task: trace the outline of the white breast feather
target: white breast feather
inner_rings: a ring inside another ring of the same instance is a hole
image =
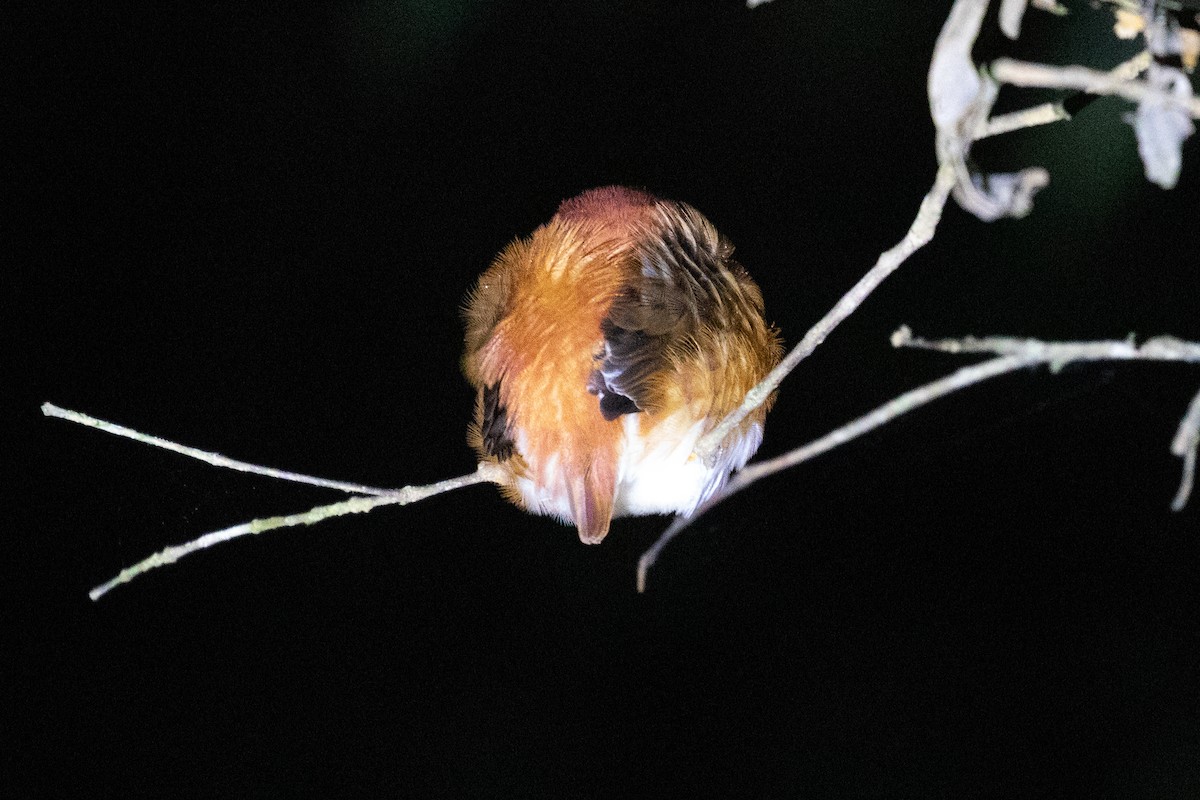
[[[757,449],[762,439],[762,425],[754,424],[746,434],[730,441],[730,446],[720,453],[712,467],[707,466],[692,453],[704,429],[704,421],[695,421],[682,410],[656,426],[646,438],[639,437],[639,414],[628,415],[623,418],[625,428],[624,447],[619,461],[614,516],[674,513],[688,514],[724,484],[730,472],[743,466]]]

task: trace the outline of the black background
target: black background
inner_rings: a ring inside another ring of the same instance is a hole
[[[458,371],[461,297],[497,250],[550,217],[559,201],[591,186],[623,182],[697,205],[733,240],[790,345],[905,231],[936,169],[924,85],[929,54],[949,4],[819,4],[780,0],[750,12],[737,2],[372,2],[303,9],[254,2],[232,9],[42,8],[9,28],[26,48],[11,72],[8,229],[9,409],[8,580],[4,784],[63,796],[529,794],[575,797],[673,793],[859,797],[1194,797],[1200,788],[1199,504],[1170,513],[1180,465],[1167,446],[1200,378],[1194,368],[1168,365],[1093,365],[1012,375],[945,401],[757,487],[716,509],[664,553],[645,596],[634,593],[635,561],[667,523],[659,517],[618,521],[602,547],[582,547],[572,530],[505,505],[489,487],[221,546],[89,602],[86,590],[159,547],[256,516],[293,512],[338,498],[335,493],[233,473],[39,416],[44,400],[245,460],[378,485],[429,482],[474,468],[463,434],[473,399]],[[776,455],[964,362],[945,355],[890,350],[887,337],[902,322],[924,335],[1007,334],[1059,339],[1199,334],[1200,151],[1190,142],[1179,187],[1167,193],[1144,182],[1121,102],[1100,100],[1069,123],[981,144],[975,155],[990,170],[1045,164],[1053,178],[1029,219],[984,225],[951,206],[935,241],[900,270],[785,383],[759,455]],[[1077,3],[1066,21],[1031,11],[1018,46],[987,36],[976,51],[1112,65],[1134,51],[1110,40],[1107,16]],[[1041,98],[1006,93],[1006,108]]]

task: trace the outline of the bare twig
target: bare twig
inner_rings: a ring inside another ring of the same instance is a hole
[[[1200,343],[1195,343],[1168,336],[1152,337],[1139,346],[1133,339],[1078,342],[1047,342],[1035,339],[1008,337],[966,337],[954,339],[929,340],[913,336],[908,326],[903,326],[892,335],[893,346],[940,351],[950,353],[987,353],[1001,355],[1022,355],[1050,365],[1054,372],[1069,363],[1081,361],[1124,360],[1176,361],[1200,363]]]
[[[1052,102],[992,117],[985,121],[975,135],[974,141],[1027,128],[1071,119],[1071,115],[1066,109],[1062,102]]]
[[[1065,101],[1045,103],[1028,108],[995,116],[983,122],[977,129],[974,136],[974,141],[1027,128],[1071,119],[1071,113],[1066,110]],[[1133,80],[1148,68],[1151,62],[1151,56],[1148,50],[1144,50],[1111,70],[1107,74],[1117,80]]]
[[[644,592],[648,573],[663,548],[676,536],[709,509],[766,476],[811,459],[850,441],[936,399],[968,386],[1036,363],[1036,358],[1017,356],[1005,356],[963,368],[950,375],[903,394],[850,422],[811,442],[773,459],[749,465],[734,476],[727,485],[688,517],[677,517],[639,561],[637,577],[638,592]]]
[[[319,478],[252,464],[172,442],[45,402],[42,407],[44,415],[64,419],[204,461],[215,466],[329,488],[367,497],[354,497],[340,502],[316,507],[304,513],[257,519],[203,535],[183,544],[169,547],[123,570],[115,577],[91,590],[88,595],[95,601],[112,589],[152,569],[172,563],[189,554],[225,541],[278,528],[313,524],[329,518],[355,513],[364,513],[382,505],[407,505],[435,495],[484,482],[496,482],[501,477],[493,464],[481,463],[476,472],[422,486],[407,486],[396,489],[385,489]]]
[[[158,567],[170,564],[189,554],[238,537],[260,533],[278,528],[313,524],[330,518],[356,513],[365,513],[382,505],[406,505],[434,495],[481,483],[495,481],[498,477],[493,464],[481,463],[476,472],[423,486],[410,486],[395,490],[384,496],[356,497],[336,503],[316,507],[304,513],[258,519],[206,534],[183,544],[169,547],[123,570],[113,578],[88,592],[94,602],[112,589]]]
[[[916,217],[902,240],[879,256],[874,266],[807,332],[803,338],[763,380],[749,391],[739,406],[697,442],[695,453],[707,463],[711,463],[723,440],[755,409],[765,402],[788,374],[815,350],[840,323],[861,306],[868,296],[910,256],[933,238],[950,194],[960,179],[960,158],[944,158],[939,148],[939,168],[932,186],[922,201]],[[957,0],[939,38],[930,75],[932,115],[940,130],[944,127],[955,128],[970,110],[979,92],[979,80],[970,61],[970,51],[987,7],[987,0]],[[964,92],[954,90],[961,82],[963,63],[974,77],[974,88]],[[664,542],[661,538],[653,550],[642,557],[650,563]],[[639,568],[639,585],[644,581],[645,568]],[[948,87],[946,91],[933,89],[935,85]],[[674,535],[669,528],[665,540]]]
[[[1156,89],[1147,83],[1080,66],[1054,66],[1020,61],[1008,58],[1000,58],[991,63],[990,72],[998,81],[1018,86],[1043,88],[1074,89],[1094,94],[1119,96],[1136,103],[1150,99],[1168,106],[1179,106],[1193,118],[1200,119],[1200,99],[1193,97],[1182,99],[1171,93]]]
[[[903,327],[892,336],[894,345],[936,350],[951,353],[992,353],[1010,355],[1025,355],[1047,364],[1054,372],[1071,362],[1110,360],[1140,360],[1200,363],[1200,344],[1168,336],[1152,337],[1139,346],[1133,340],[1053,343],[1038,340],[998,337],[927,340],[913,337],[907,327]],[[1180,424],[1170,451],[1184,460],[1180,488],[1171,504],[1172,511],[1181,512],[1189,498],[1194,479],[1197,446],[1200,441],[1200,393],[1193,400]]]
[[[931,115],[937,129],[936,148],[939,166],[937,178],[903,242],[881,255],[875,266],[816,324],[774,370],[745,396],[743,403],[697,443],[696,453],[710,464],[721,442],[750,412],[762,404],[796,366],[819,346],[833,329],[863,303],[866,297],[911,254],[932,239],[950,192],[964,209],[987,222],[1004,216],[1021,217],[1031,210],[1033,194],[1049,183],[1049,173],[1037,166],[1013,174],[977,175],[966,165],[972,144],[980,138],[1071,118],[1063,102],[1045,104],[988,120],[1001,82],[1050,88],[1074,89],[1093,94],[1116,94],[1137,101],[1149,98],[1179,105],[1186,101],[1135,78],[1150,65],[1150,54],[1146,50],[1107,73],[1076,67],[1059,68],[999,58],[988,72],[978,70],[971,54],[987,9],[987,0],[955,0],[934,49],[928,80]],[[689,524],[691,519],[677,519],[641,559],[638,576],[639,590],[644,588],[646,574],[664,545]],[[692,518],[762,476],[761,465],[751,465],[735,476],[725,488],[696,511]],[[1003,27],[1015,39],[1026,3],[1013,0],[1002,7]],[[889,404],[877,410],[884,416],[909,410],[913,394],[897,398],[904,410]],[[1013,355],[1023,363],[1039,363],[1047,359],[1026,350]],[[1057,14],[1065,10],[1055,2],[1039,2],[1034,5]],[[1185,105],[1194,116],[1200,101],[1190,97]],[[840,442],[832,435],[819,441],[834,446]],[[926,386],[938,397],[943,383]],[[1185,463],[1194,465],[1194,447],[1185,457]],[[1116,358],[1115,351],[1103,344],[1109,354],[1095,357]],[[1152,349],[1163,344],[1161,340],[1143,345]],[[957,387],[954,374],[946,385]],[[1193,468],[1185,468],[1185,482]],[[804,447],[792,453],[809,453]],[[853,431],[854,422],[842,430]],[[1050,359],[1052,368],[1060,362]]]
[[[964,161],[975,139],[1070,118],[1061,103],[1047,104],[987,120],[995,94],[995,86],[978,73],[970,54],[986,11],[987,0],[957,0],[936,44],[929,77],[931,114],[938,128],[939,173],[907,235],[899,244],[881,255],[873,268],[820,320],[770,374],[747,394],[742,404],[697,443],[696,454],[709,463],[725,438],[752,410],[760,406],[790,373],[909,256],[933,238],[950,189],[962,205],[985,220],[1007,215],[1019,216],[1028,211],[1032,194],[1048,182],[1046,171],[1035,167],[1010,175],[991,176],[988,191],[974,181]],[[1111,82],[1129,82],[1149,65],[1149,53],[1144,51],[1106,74],[1097,72]]]
[[[967,202],[959,195],[984,196],[972,183],[964,162],[973,135],[985,121],[994,97],[995,85],[980,76],[971,59],[971,51],[987,8],[987,0],[956,0],[937,41],[929,75],[930,112],[938,129],[938,174],[907,234],[896,246],[881,254],[873,268],[860,279],[763,380],[746,395],[741,405],[698,441],[694,452],[709,464],[726,436],[752,411],[761,405],[797,365],[812,353],[839,324],[854,311],[906,259],[932,239],[951,190],[962,203]],[[1003,205],[990,197],[995,216],[1021,212],[1034,192],[1048,181],[1043,170],[1034,168],[1012,176],[995,176],[999,183],[1010,177],[1019,183]],[[1025,127],[1051,120],[1022,122]]]
[[[955,0],[934,49],[928,80],[930,111],[937,130],[938,176],[905,240],[882,255],[874,268],[823,318],[770,374],[747,395],[742,405],[699,442],[696,452],[709,461],[725,436],[752,410],[762,404],[782,380],[909,255],[932,238],[949,192],[962,207],[986,222],[1005,216],[1021,217],[1031,209],[1032,196],[1050,180],[1047,171],[1035,166],[1013,174],[977,175],[966,165],[972,144],[980,138],[1071,118],[1063,102],[1049,103],[989,119],[1000,82],[1050,88],[1074,89],[1093,94],[1116,94],[1132,100],[1184,103],[1178,94],[1170,94],[1135,78],[1150,66],[1150,53],[1146,50],[1105,74],[1080,67],[1058,68],[1003,59],[994,62],[990,74],[977,70],[971,54],[988,5],[987,0]],[[1188,351],[1190,344],[1162,337],[1135,349],[1132,343],[1089,343],[1078,345],[1070,357],[1055,345],[1025,343],[1008,351],[1016,366],[1000,358],[969,368],[907,394],[819,440],[782,457],[745,468],[689,518],[678,518],[642,557],[638,572],[639,591],[644,589],[646,575],[662,548],[699,514],[763,476],[809,458],[950,391],[1027,364],[1049,363],[1053,369],[1068,361],[1125,358],[1166,359],[1172,353]],[[1025,2],[1006,0],[1001,10],[1002,26],[1013,39],[1018,35]],[[1185,483],[1189,489],[1195,461],[1195,436],[1190,448],[1179,445],[1185,461]],[[1040,2],[1038,7],[1058,13],[1065,11],[1058,3]],[[1186,106],[1194,116],[1199,102],[1189,97]],[[1011,345],[1016,340],[990,340],[989,344]],[[896,333],[901,340],[908,335],[905,329]],[[975,347],[975,340],[958,346]],[[1182,425],[1178,442],[1185,438]]]
[[[839,324],[859,307],[871,293],[911,255],[931,240],[935,232],[954,179],[954,172],[947,168],[940,168],[933,186],[923,199],[915,219],[905,237],[895,246],[881,254],[875,264],[804,337],[766,377],[748,393],[740,406],[698,442],[695,452],[708,462],[726,437],[752,410],[761,405],[795,367],[812,353]]]
[[[72,410],[64,409],[47,402],[40,407],[44,415],[63,419],[146,444],[165,449],[206,462],[214,466],[328,488],[337,489],[348,493],[383,496],[393,496],[397,490],[373,487],[355,483],[341,482],[253,464],[229,458],[219,454],[180,444],[146,434]]]
[[[928,340],[915,337],[907,326],[903,326],[892,335],[892,346],[928,349],[951,353],[993,353],[998,357],[957,370],[952,374],[907,392],[812,442],[775,458],[749,465],[733,477],[726,486],[688,517],[678,517],[639,560],[637,583],[639,593],[645,589],[648,572],[665,546],[704,512],[761,479],[814,458],[935,400],[959,390],[1028,366],[1047,363],[1054,372],[1067,363],[1118,360],[1168,361],[1200,363],[1200,344],[1166,336],[1154,337],[1139,345],[1132,341],[1060,342],[998,337]],[[1196,396],[1171,447],[1173,452],[1185,459],[1184,480],[1172,508],[1177,511],[1182,509],[1191,485],[1200,433],[1200,395]]]

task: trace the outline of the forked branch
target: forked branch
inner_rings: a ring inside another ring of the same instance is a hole
[[[112,589],[158,567],[170,564],[189,554],[229,540],[280,528],[312,524],[335,517],[358,513],[365,513],[383,505],[407,505],[435,495],[477,484],[499,480],[499,473],[494,464],[482,463],[474,473],[420,486],[408,486],[397,489],[381,489],[350,483],[328,480],[230,459],[224,456],[155,437],[78,412],[45,403],[41,409],[46,416],[56,417],[186,455],[220,467],[345,491],[358,496],[336,503],[319,506],[302,513],[256,519],[227,528],[208,533],[182,544],[168,547],[123,570],[116,576],[92,589],[88,594],[94,602]]]
[[[786,376],[912,254],[932,239],[950,194],[963,209],[986,221],[1029,214],[1034,194],[1050,182],[1046,170],[1035,166],[1010,174],[979,175],[969,164],[970,147],[979,139],[1071,118],[1064,102],[1049,103],[994,117],[990,115],[1001,84],[1073,90],[1093,95],[1116,95],[1139,104],[1134,124],[1147,177],[1165,188],[1173,187],[1179,171],[1179,148],[1193,130],[1189,118],[1200,117],[1200,100],[1194,97],[1182,72],[1155,64],[1150,53],[1169,54],[1166,30],[1158,19],[1144,19],[1147,49],[1107,73],[1080,66],[1055,67],[1000,58],[984,70],[974,62],[972,52],[988,7],[988,0],[955,0],[933,50],[928,78],[930,112],[936,128],[937,177],[904,240],[881,255],[876,263],[745,398],[740,406],[698,442],[695,453],[709,463],[727,435],[753,410],[765,402]],[[638,591],[644,590],[646,574],[663,547],[699,514],[761,477],[815,456],[937,397],[1029,363],[1059,363],[1023,346],[1005,356],[968,368],[906,394],[821,439],[778,459],[748,466],[690,517],[677,519],[641,558],[638,574]],[[1193,483],[1200,412],[1198,399],[1180,426],[1172,451],[1184,458],[1184,478],[1172,508],[1182,509]],[[1093,348],[1073,351],[1067,361],[1133,357],[1172,360],[1151,355],[1166,340],[1150,340],[1131,357],[1113,343],[1064,343],[1049,346],[1062,358],[1062,347]],[[1000,13],[1000,25],[1009,38],[1017,38],[1026,4],[1023,0],[1004,0]],[[1058,15],[1066,9],[1048,0],[1033,4]],[[1139,14],[1157,14],[1144,3]],[[917,347],[916,340],[901,342]]]

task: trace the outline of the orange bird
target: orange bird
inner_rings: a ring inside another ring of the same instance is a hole
[[[711,465],[692,453],[699,438],[715,426],[778,361],[781,351],[777,331],[764,322],[760,289],[732,257],[732,245],[694,207],[623,187],[596,188],[562,203],[551,221],[503,249],[466,299],[464,373],[478,393],[468,440],[480,458],[502,466],[505,498],[533,513],[553,516],[576,527],[583,543],[600,543],[615,516],[691,512],[749,460],[762,440],[766,406],[758,408],[727,436]]]

